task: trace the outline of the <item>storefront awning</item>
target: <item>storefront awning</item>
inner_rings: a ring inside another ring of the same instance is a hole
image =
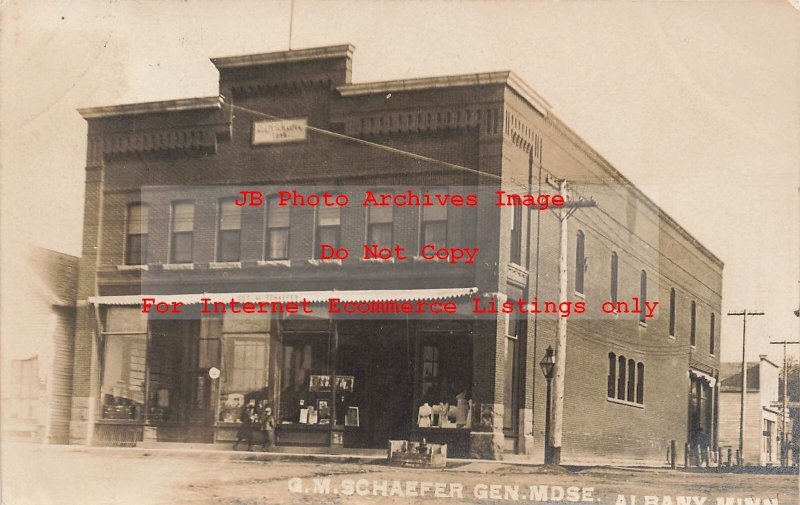
[[[694,369],[690,369],[690,375],[691,375],[706,381],[709,385],[709,387],[714,387],[716,383],[716,379],[710,375],[700,371]]]
[[[146,294],[115,296],[98,296],[89,298],[88,302],[95,305],[140,305],[145,297],[156,298],[157,301],[170,303],[175,302],[180,302],[187,305],[194,304],[200,304],[202,299],[208,298],[212,301],[227,302],[233,298],[240,302],[299,302],[306,300],[310,303],[324,303],[333,298],[337,298],[344,302],[403,301],[414,301],[452,299],[470,296],[477,293],[477,287],[468,287],[464,288],[414,289],[390,290],[334,290],[312,291],[272,292],[259,292],[239,293],[235,292],[217,293],[171,294]]]

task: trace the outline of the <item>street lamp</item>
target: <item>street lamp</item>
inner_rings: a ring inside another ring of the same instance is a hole
[[[546,405],[545,434],[545,445],[544,464],[552,464],[552,457],[550,445],[551,404],[551,386],[555,362],[555,356],[552,347],[548,345],[545,354],[540,363],[540,367],[547,382]]]

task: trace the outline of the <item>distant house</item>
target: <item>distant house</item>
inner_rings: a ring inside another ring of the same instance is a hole
[[[4,435],[16,435],[51,443],[67,443],[69,436],[69,422],[71,410],[72,369],[70,364],[73,350],[78,257],[42,248],[32,248],[26,257],[4,269],[5,280],[10,285],[3,300],[2,407],[2,430]]]
[[[776,465],[780,463],[779,424],[779,411],[771,406],[772,402],[777,402],[779,397],[779,367],[761,354],[759,362],[748,362],[746,366],[746,378],[745,413],[743,443],[743,464],[760,465]],[[728,446],[735,451],[739,446],[739,434],[742,379],[741,363],[737,362],[721,363],[719,406],[719,445],[723,450]]]

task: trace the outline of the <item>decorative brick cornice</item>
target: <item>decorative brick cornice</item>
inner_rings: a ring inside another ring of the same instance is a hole
[[[139,153],[167,151],[182,151],[215,152],[217,143],[217,132],[215,128],[209,127],[184,127],[145,131],[133,131],[125,133],[110,134],[89,138],[87,149],[87,158],[91,164],[98,162],[108,155],[121,155]]]
[[[290,81],[272,82],[265,82],[261,80],[253,79],[249,81],[238,82],[230,87],[233,96],[239,98],[251,96],[258,96],[281,95],[296,93],[315,87],[321,88],[327,90],[332,89],[332,81],[328,78],[323,79],[295,79]]]
[[[442,130],[475,130],[485,136],[499,135],[502,130],[502,110],[497,104],[485,105],[476,104],[468,107],[451,106],[409,110],[386,111],[358,114],[350,114],[341,118],[332,118],[332,122],[344,121],[344,134],[352,136],[369,136],[382,134],[428,132]]]

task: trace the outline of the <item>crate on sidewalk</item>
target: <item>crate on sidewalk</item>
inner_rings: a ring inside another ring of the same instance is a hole
[[[421,468],[443,468],[446,466],[447,452],[447,444],[427,444],[424,438],[421,442],[416,442],[404,440],[390,440],[388,447],[388,464],[394,466]]]

